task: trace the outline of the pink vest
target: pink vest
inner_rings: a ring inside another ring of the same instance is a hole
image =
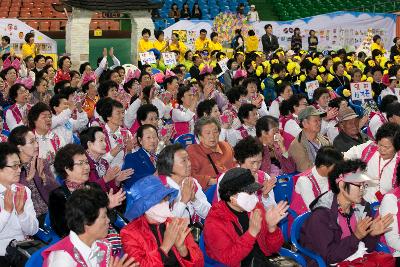
[[[370,121],[375,115],[378,116],[382,123],[383,124],[387,122],[386,118],[385,118],[381,112],[371,112],[369,118]],[[375,139],[372,133],[369,124],[367,128],[367,133],[368,137],[372,140],[376,140]]]
[[[292,142],[295,138],[296,137],[285,131],[285,126],[287,122],[294,119],[293,114],[286,116],[281,116],[279,119],[279,121],[281,125],[281,134],[284,140],[283,139],[284,143],[286,149],[289,149],[289,147]]]
[[[248,132],[243,126],[243,125],[241,126],[236,130],[240,132],[241,136],[243,139],[249,136]]]
[[[351,235],[351,233],[347,223],[347,219],[339,213],[338,214],[338,223],[342,231],[341,239],[343,239]],[[357,223],[356,217],[354,212],[350,218],[350,225],[352,229],[352,231],[355,231]]]
[[[77,267],[86,267],[88,266],[79,252],[74,246],[70,240],[70,236],[68,236],[58,242],[45,250],[42,253],[44,260],[43,266],[48,266],[48,258],[51,252],[56,251],[64,251],[68,253],[77,263]],[[108,267],[111,254],[111,244],[105,241],[96,241],[97,246],[101,249],[99,250],[105,254],[99,264],[100,267]]]
[[[111,148],[111,145],[108,133],[106,129],[104,124],[101,124],[101,126],[103,130],[106,140],[106,151],[107,153],[110,152]],[[122,140],[118,140],[118,143],[122,143],[127,139],[128,135],[128,130],[124,128],[120,127],[120,131],[122,136]],[[126,150],[124,146],[124,152],[126,155]]]
[[[13,104],[9,109],[11,112],[17,123],[17,124],[21,122],[23,118],[22,116],[23,116],[17,106],[17,104]],[[10,130],[5,120],[4,122],[4,129],[8,131]],[[31,107],[29,104],[25,104],[27,105],[27,111],[29,111]]]
[[[129,130],[133,136],[134,135],[135,135],[137,131],[140,126],[140,125],[137,119],[136,119],[132,125]]]
[[[304,172],[297,175],[293,177],[293,185],[294,185],[290,207],[298,215],[302,214],[308,211],[309,209],[306,205],[301,195],[299,194],[295,191],[295,187],[299,178],[303,176],[307,177],[310,181],[312,185],[312,189],[314,197],[316,198],[323,193],[320,188],[317,182],[315,177],[313,175],[311,169],[309,169]],[[291,217],[293,216],[288,215],[288,217],[289,231],[291,228],[291,226],[295,218]]]
[[[174,127],[176,132],[174,136],[173,137],[174,139],[180,136],[181,135],[190,133],[190,122],[175,122],[174,120]],[[170,111],[171,118],[172,118],[172,114],[173,110]]]
[[[400,201],[399,203],[400,197],[400,187],[398,187],[396,188],[390,192],[388,193],[394,194],[396,197],[398,201],[397,200],[397,205],[398,211],[396,215],[394,216],[397,216],[398,227],[400,231],[400,223],[399,225],[400,219]],[[387,245],[387,243],[384,235],[382,235],[380,239],[380,241],[386,245]],[[391,252],[392,253],[396,250],[389,246],[388,246]]]
[[[370,161],[372,157],[375,153],[379,153],[378,150],[378,146],[373,142],[372,141],[362,152],[361,159],[366,165]],[[392,177],[392,188],[396,188],[396,182],[397,166],[399,165],[400,161],[400,151],[396,153],[396,162]],[[375,194],[379,202],[382,201],[383,197],[382,193],[379,191]]]

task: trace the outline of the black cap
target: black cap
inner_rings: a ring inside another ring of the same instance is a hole
[[[221,191],[226,188],[230,188],[228,189],[235,192],[246,192],[251,193],[255,192],[263,187],[262,185],[256,182],[250,170],[243,168],[236,167],[238,168],[233,168],[227,171],[220,182],[219,186]]]

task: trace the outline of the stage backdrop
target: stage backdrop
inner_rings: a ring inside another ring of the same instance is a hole
[[[11,47],[14,48],[15,52],[17,55],[21,53],[21,48],[23,43],[25,43],[24,37],[26,33],[31,32],[35,33],[35,43],[39,45],[40,51],[43,54],[52,54],[57,55],[57,45],[56,41],[52,39],[40,32],[32,28],[28,25],[21,21],[17,19],[6,19],[2,18],[0,21],[0,37],[5,35],[10,37],[11,41]]]
[[[181,20],[164,30],[166,37],[170,38],[172,31],[178,31],[182,38],[186,43],[190,49],[193,49],[194,40],[199,36],[199,30],[203,28],[207,30],[209,34],[213,31],[221,32],[225,32],[228,26],[229,30],[229,34],[222,34],[221,38],[225,45],[229,46],[231,38],[233,37],[234,29],[245,26],[246,30],[253,28],[260,38],[265,33],[264,26],[269,23],[273,25],[273,34],[279,37],[279,45],[287,50],[290,46],[290,42],[293,31],[296,27],[300,28],[303,39],[303,48],[307,49],[308,45],[307,38],[311,29],[316,30],[319,41],[318,49],[321,50],[327,49],[334,50],[345,47],[349,51],[355,50],[372,35],[377,34],[381,36],[387,51],[393,45],[392,41],[396,34],[396,15],[392,14],[380,13],[344,12],[336,12],[290,21],[281,22],[273,21],[263,21],[248,25],[239,21],[240,25],[234,24],[238,21],[227,20],[209,21],[201,21]],[[261,50],[261,39],[259,47]]]

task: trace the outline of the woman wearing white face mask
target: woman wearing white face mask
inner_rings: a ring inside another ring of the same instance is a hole
[[[164,187],[159,178],[154,176],[148,176],[138,181],[131,187],[127,201],[127,207],[125,217],[131,221],[127,226],[123,228],[120,234],[122,240],[124,252],[135,259],[141,266],[204,266],[204,261],[202,253],[197,244],[195,243],[188,227],[188,219],[183,219],[173,218],[169,205],[176,197],[179,192],[175,189]]]
[[[219,192],[221,200],[212,207],[206,219],[204,230],[204,238],[207,255],[213,259],[228,266],[259,266],[257,262],[267,262],[267,257],[277,252],[281,247],[284,241],[282,233],[277,225],[280,220],[287,216],[287,203],[281,202],[266,211],[255,193],[263,187],[254,181],[254,177],[249,169],[239,168],[234,168],[226,172],[219,185]]]

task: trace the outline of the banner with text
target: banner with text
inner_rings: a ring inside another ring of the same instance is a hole
[[[2,18],[0,21],[0,36],[6,36],[10,37],[11,45],[17,55],[21,53],[22,44],[26,43],[25,42],[24,38],[26,34],[30,32],[34,33],[35,37],[35,42],[38,46],[41,54],[57,54],[57,45],[56,41],[50,38],[39,31],[31,27],[22,21],[15,19],[8,19]]]
[[[300,28],[303,39],[303,48],[308,50],[308,38],[310,29],[315,30],[319,41],[318,48],[320,50],[328,49],[333,50],[344,48],[349,51],[355,51],[363,42],[368,33],[377,34],[381,36],[387,51],[393,45],[392,41],[396,33],[396,15],[384,13],[342,12],[335,12],[291,21],[262,21],[251,24],[247,27],[254,29],[257,35],[260,37],[265,34],[264,26],[270,23],[273,27],[273,34],[278,37],[279,45],[285,49],[289,49],[291,38],[295,27]],[[172,31],[176,32],[180,31],[181,40],[187,43],[189,49],[193,49],[194,44],[194,40],[198,37],[200,29],[207,29],[208,35],[213,31],[217,31],[213,21],[209,20],[182,20],[174,24],[164,30],[166,37],[170,38]],[[229,38],[233,38],[233,36],[223,37],[221,41],[225,46],[229,46],[230,42]],[[260,39],[259,50],[262,47]]]

